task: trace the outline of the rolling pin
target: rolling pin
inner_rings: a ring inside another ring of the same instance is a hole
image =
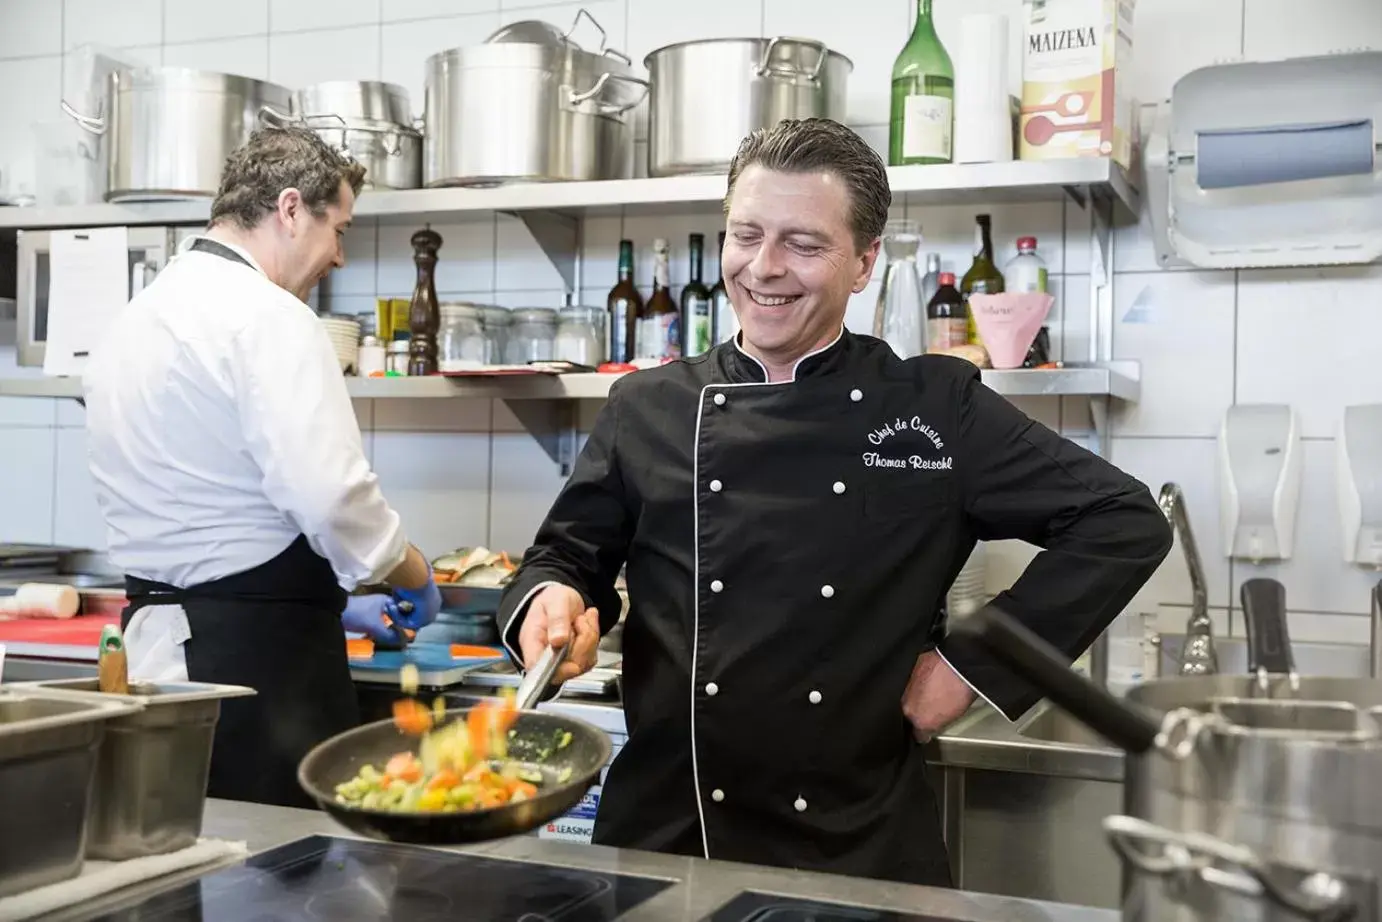
[[[121,631],[118,625],[111,624],[103,628],[99,645],[98,676],[98,688],[101,693],[128,695],[130,691],[128,681],[128,664]]]
[[[60,584],[26,583],[20,585],[14,596],[0,598],[0,618],[70,618],[77,614],[80,607],[80,595],[74,587]]]

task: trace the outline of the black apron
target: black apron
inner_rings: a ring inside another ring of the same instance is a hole
[[[190,681],[242,685],[257,689],[257,696],[224,700],[215,736],[207,793],[212,797],[277,805],[314,807],[296,780],[298,762],[316,743],[359,724],[358,703],[349,670],[341,618],[346,599],[331,565],[311,548],[305,536],[300,536],[278,555],[254,568],[184,589],[128,575],[125,580],[128,603],[121,620],[126,630],[134,614],[146,605],[181,604],[186,614],[191,636],[183,646]],[[191,248],[250,265],[232,249],[201,238]]]

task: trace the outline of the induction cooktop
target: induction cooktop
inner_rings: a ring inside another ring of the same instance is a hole
[[[716,910],[704,922],[948,922],[940,917],[913,914],[807,900],[755,892],[746,892],[740,894]]]
[[[545,922],[603,922],[614,919],[673,885],[671,881],[459,854],[411,846],[314,835],[263,853],[241,865],[214,872],[124,910],[96,917],[103,922],[293,922],[306,919],[328,922],[444,922]]]

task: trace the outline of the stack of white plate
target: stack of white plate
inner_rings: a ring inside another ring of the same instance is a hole
[[[325,328],[332,343],[343,373],[347,373],[357,365],[361,329],[359,321],[352,318],[337,316],[324,316],[319,319]]]

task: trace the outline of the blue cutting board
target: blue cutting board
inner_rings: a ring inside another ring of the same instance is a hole
[[[421,683],[429,685],[454,684],[468,671],[505,659],[501,651],[490,657],[451,657],[448,644],[414,642],[404,650],[392,651],[377,651],[369,658],[350,658],[349,668],[360,677],[379,682],[396,682],[403,665],[410,663],[417,667]]]

